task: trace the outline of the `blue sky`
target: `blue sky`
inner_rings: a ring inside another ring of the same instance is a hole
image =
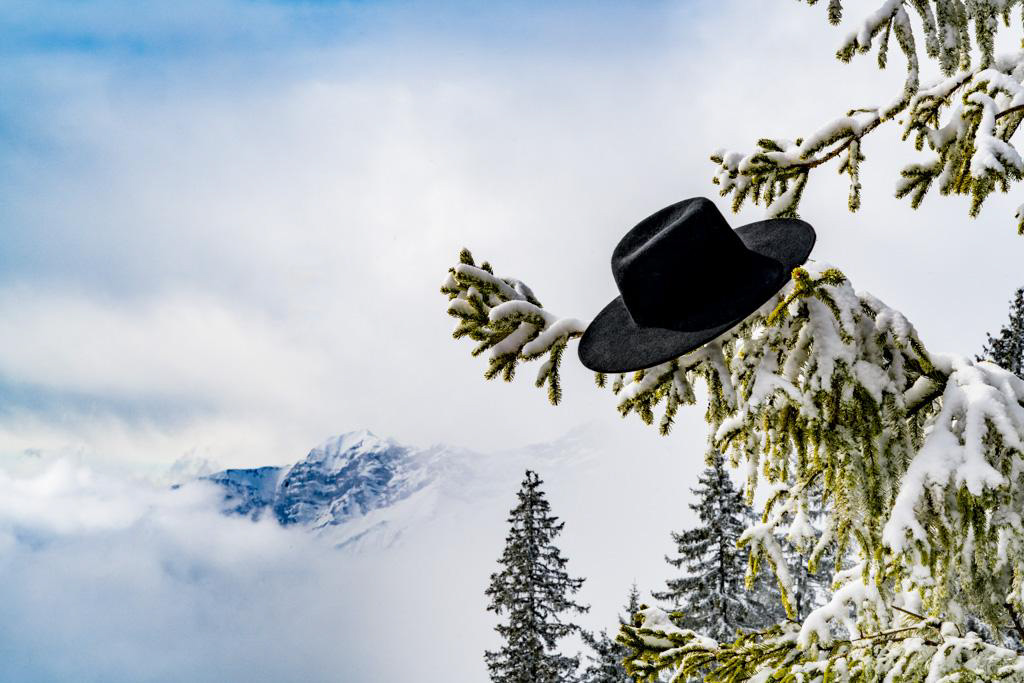
[[[551,63],[562,69],[586,63],[621,45],[622,29],[638,37],[627,48],[633,54],[642,53],[649,41],[660,42],[669,31],[663,22],[667,6],[658,2],[627,10],[608,3],[488,3],[485,11],[476,3],[416,3],[232,2],[133,3],[129,12],[118,2],[13,3],[0,30],[4,62],[4,100],[0,114],[0,141],[5,182],[1,185],[5,250],[0,282],[38,281],[63,282],[122,298],[170,280],[187,281],[198,269],[204,278],[217,277],[215,263],[185,264],[179,258],[157,262],[145,253],[151,239],[172,240],[175,226],[139,231],[125,215],[115,229],[108,218],[53,216],[55,207],[72,202],[113,207],[130,204],[129,198],[103,194],[103,177],[125,155],[148,155],[159,164],[160,144],[174,145],[175,137],[200,135],[182,128],[203,123],[186,120],[191,116],[210,116],[212,125],[231,126],[239,118],[258,122],[268,100],[287,99],[297,89],[319,80],[351,87],[378,82],[440,88],[495,71],[522,71],[535,77]],[[265,134],[283,124],[268,111]],[[182,173],[195,172],[190,159],[175,159]],[[117,140],[126,125],[141,139]],[[536,96],[553,85],[541,77]]]

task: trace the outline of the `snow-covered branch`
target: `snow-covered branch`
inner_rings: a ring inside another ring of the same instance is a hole
[[[518,280],[496,276],[488,262],[476,265],[470,252],[463,248],[458,265],[449,269],[449,274],[441,286],[441,292],[449,297],[448,314],[458,320],[453,335],[457,339],[465,336],[478,342],[471,354],[478,355],[488,351],[489,364],[484,376],[489,380],[500,375],[507,381],[512,381],[518,362],[535,360],[548,355],[539,367],[535,382],[539,388],[547,384],[549,401],[558,405],[562,394],[559,371],[564,351],[569,341],[582,335],[587,324],[572,318],[560,318],[545,310],[527,285]]]
[[[669,616],[656,608],[647,608],[638,614],[635,621],[622,627],[619,640],[637,654],[626,660],[626,671],[641,683],[699,680],[709,683],[796,681],[804,683],[833,683],[859,681],[950,683],[957,681],[1016,682],[1024,680],[1024,659],[1014,651],[985,642],[975,633],[961,634],[956,624],[929,619],[900,627],[808,648],[800,647],[800,626],[784,623],[765,631],[746,634],[731,643],[710,642],[696,633],[676,627]]]
[[[848,208],[855,212],[860,206],[860,165],[864,160],[864,139],[881,125],[900,116],[905,118],[903,140],[913,137],[919,151],[926,143],[935,156],[903,168],[895,190],[896,197],[908,197],[916,209],[936,180],[941,193],[971,196],[970,216],[976,216],[992,190],[1008,191],[1011,184],[1024,178],[1024,163],[1012,140],[1024,117],[1024,52],[995,57],[994,42],[1001,18],[1008,27],[1011,13],[1023,0],[885,0],[847,35],[837,53],[839,60],[848,61],[858,54],[876,50],[879,68],[886,68],[890,37],[894,35],[905,57],[907,75],[902,92],[888,106],[854,109],[796,141],[763,137],[752,152],[717,150],[710,158],[718,167],[711,181],[720,187],[721,196],[731,196],[734,212],[747,201],[765,206],[768,217],[795,216],[812,170],[838,157],[838,172],[849,176]],[[936,83],[921,88],[919,80],[920,66],[916,35],[923,37],[925,56],[935,61],[944,77]],[[831,0],[828,12],[832,24],[841,21],[843,1]],[[1017,210],[1018,231],[1024,235],[1024,211]]]

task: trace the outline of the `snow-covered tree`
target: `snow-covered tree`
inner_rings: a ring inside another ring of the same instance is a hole
[[[518,493],[518,503],[511,511],[508,520],[510,527],[504,551],[499,561],[502,568],[492,575],[486,594],[491,600],[487,609],[508,618],[495,627],[505,642],[499,650],[486,652],[485,657],[492,681],[496,683],[563,683],[572,679],[579,665],[578,658],[561,655],[556,648],[560,639],[578,630],[578,626],[564,620],[564,615],[584,613],[589,608],[573,602],[572,597],[582,586],[584,579],[570,577],[566,570],[567,560],[553,543],[565,525],[550,513],[550,506],[540,487],[543,482],[535,472],[528,470]]]
[[[580,683],[635,683],[625,670],[624,661],[631,652],[628,648],[603,629],[597,634],[581,630],[581,636],[592,652],[586,655],[588,661],[579,679]],[[619,627],[626,625],[633,615],[640,610],[639,592],[635,584],[630,589],[625,606],[625,617],[619,615]]]
[[[1008,323],[1002,327],[997,336],[987,335],[987,342],[978,360],[988,359],[1024,379],[1024,287],[1017,290],[1011,303]]]
[[[887,67],[889,43],[895,40],[905,58],[907,75],[902,90],[885,105],[853,108],[828,123],[793,140],[770,137],[759,139],[753,152],[718,150],[710,158],[718,166],[713,180],[724,196],[731,194],[734,211],[748,200],[766,205],[770,217],[795,216],[812,170],[837,159],[839,173],[850,177],[849,209],[856,212],[860,205],[860,167],[865,158],[865,138],[879,127],[895,120],[901,126],[903,140],[911,139],[918,152],[928,148],[922,160],[902,168],[894,195],[908,198],[915,209],[935,184],[941,194],[970,195],[970,216],[976,216],[988,195],[996,189],[1007,192],[1010,184],[1024,177],[1024,161],[1012,141],[1024,117],[1024,51],[1003,55],[995,54],[995,39],[1002,25],[1007,27],[1024,0],[874,0],[875,10],[858,19],[835,54],[843,63],[874,49],[879,69]],[[837,25],[843,20],[844,0],[828,0],[828,21]],[[922,68],[933,66],[938,78],[922,85]],[[1024,235],[1024,205],[1017,210],[1018,231]],[[1020,30],[1013,42],[1020,43]],[[819,0],[806,0],[812,6]]]
[[[774,623],[780,612],[777,598],[763,590],[744,590],[747,559],[747,551],[737,545],[745,529],[754,521],[754,513],[744,498],[742,491],[733,484],[720,453],[713,449],[709,454],[708,467],[699,475],[698,486],[690,490],[695,498],[689,506],[698,516],[698,526],[672,535],[677,547],[677,556],[665,558],[668,563],[684,573],[668,580],[666,590],[652,593],[653,598],[667,603],[671,611],[680,613],[675,623],[697,630],[719,640],[732,640],[740,630],[748,631]]]
[[[678,626],[662,609],[643,608],[619,635],[632,650],[625,668],[637,681],[654,681],[667,672],[681,680],[701,674],[708,683],[744,681],[886,681],[1024,681],[1024,657],[965,629],[969,616],[977,615],[997,634],[1013,628],[1024,634],[1024,380],[995,364],[929,351],[907,318],[870,295],[857,293],[841,271],[816,262],[795,270],[787,287],[752,316],[717,339],[677,359],[611,380],[599,374],[596,382],[615,391],[621,415],[636,414],[666,434],[680,405],[695,402],[694,381],[706,382],[711,445],[745,471],[748,500],[758,500],[759,521],[745,530],[739,542],[749,550],[748,583],[766,567],[775,574],[789,619],[729,642]],[[441,287],[450,299],[448,312],[460,320],[456,331],[482,340],[505,369],[547,354],[540,383],[555,375],[566,344],[584,325],[545,312],[527,287],[475,266],[467,251]],[[811,547],[808,562],[812,571],[826,551],[839,559],[827,603],[799,619],[793,605],[793,581],[780,538]],[[812,525],[804,524],[816,494],[821,496],[823,532],[816,538]]]

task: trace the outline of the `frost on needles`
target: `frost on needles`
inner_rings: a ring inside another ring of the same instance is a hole
[[[1024,656],[1004,647],[1000,636],[987,641],[966,627],[980,620],[999,636],[1018,626],[1024,608],[1024,380],[992,363],[928,351],[908,319],[869,294],[857,293],[841,272],[820,263],[796,269],[785,289],[731,332],[687,355],[647,370],[597,380],[617,394],[620,414],[634,413],[666,434],[680,405],[695,403],[694,382],[702,379],[708,390],[709,445],[743,471],[748,502],[759,501],[757,520],[743,531],[738,543],[748,551],[747,588],[765,571],[775,575],[786,619],[728,641],[680,625],[655,606],[640,610],[618,636],[632,650],[625,667],[637,681],[700,678],[709,682],[801,680],[805,683],[849,681],[1024,681]],[[544,311],[525,285],[487,273],[487,279],[456,265],[442,287],[457,322],[456,336],[466,335],[466,306],[486,306],[471,321],[472,337],[502,349],[501,362],[511,366],[546,355],[544,377],[557,372],[567,342],[584,327]],[[800,548],[812,573],[825,555],[838,558],[825,603],[803,616],[796,613],[794,580],[787,561],[786,544]],[[492,312],[505,301],[528,301],[531,318],[511,323]],[[819,506],[823,533],[816,536],[805,521]],[[461,266],[472,260],[464,251]],[[475,282],[487,282],[486,294]]]
[[[1012,140],[1024,117],[1024,51],[999,56],[994,53],[995,36],[1001,27],[1011,27],[1012,14],[1019,13],[1015,30],[1024,18],[1024,0],[879,0],[876,10],[856,21],[855,28],[843,40],[835,56],[847,63],[857,54],[875,52],[879,69],[887,67],[890,42],[895,41],[904,56],[907,73],[903,88],[887,105],[851,109],[819,128],[793,140],[766,137],[759,140],[754,151],[717,150],[710,158],[718,166],[713,179],[723,197],[731,195],[734,212],[747,201],[767,206],[768,217],[795,217],[812,169],[837,159],[837,172],[849,177],[848,209],[856,212],[861,202],[860,167],[865,158],[864,139],[878,127],[896,119],[902,127],[903,140],[911,139],[923,158],[902,168],[894,195],[908,198],[915,209],[933,186],[942,194],[971,196],[970,215],[976,217],[985,199],[996,189],[1006,193],[1012,183],[1024,178],[1024,162]],[[844,0],[829,0],[827,12],[830,23],[839,24],[843,16]],[[942,76],[932,83],[921,84],[922,55]],[[1024,205],[1017,209],[1018,232],[1024,235]]]

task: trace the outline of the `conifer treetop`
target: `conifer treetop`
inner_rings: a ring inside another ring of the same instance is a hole
[[[634,683],[634,679],[626,672],[624,661],[629,654],[629,650],[603,629],[597,634],[581,630],[581,635],[585,644],[589,647],[592,653],[587,655],[588,662],[581,674],[580,683]],[[630,622],[633,615],[641,609],[639,590],[634,582],[629,591],[624,609],[626,617],[619,615],[619,627],[623,626]]]
[[[1009,319],[996,336],[989,334],[983,352],[977,359],[982,360],[988,359],[1024,379],[1024,287],[1020,287],[1016,292],[1011,302]]]
[[[812,169],[837,159],[837,172],[849,177],[848,209],[858,211],[861,201],[860,167],[865,158],[864,140],[871,132],[887,122],[902,118],[904,140],[912,139],[916,150],[925,151],[922,161],[904,166],[894,190],[896,198],[909,198],[912,207],[917,208],[933,185],[943,194],[971,196],[969,215],[977,216],[985,199],[996,189],[1006,193],[1012,183],[1024,178],[1024,163],[1012,140],[1024,117],[1024,52],[996,56],[994,50],[995,38],[1001,27],[1011,27],[1011,15],[1019,11],[1024,17],[1024,0],[884,0],[845,37],[835,55],[843,63],[874,50],[880,70],[887,67],[890,42],[895,41],[903,54],[907,73],[903,88],[887,105],[855,108],[795,140],[767,137],[758,140],[752,152],[719,149],[710,156],[717,167],[712,182],[719,186],[721,196],[731,196],[733,211],[738,211],[746,201],[764,205],[769,217],[795,217]],[[922,57],[937,66],[942,77],[933,83],[921,84]],[[831,24],[839,24],[843,17],[844,0],[829,0],[826,13]],[[1024,235],[1024,205],[1017,209],[1018,232]]]
[[[492,575],[486,595],[491,599],[487,609],[507,618],[495,627],[505,643],[499,650],[485,652],[485,659],[494,683],[561,683],[571,678],[578,666],[578,658],[561,655],[556,649],[559,640],[580,629],[576,625],[565,620],[563,615],[585,613],[589,608],[573,601],[572,596],[580,590],[584,579],[570,577],[566,570],[567,561],[553,542],[565,526],[550,512],[550,506],[540,487],[543,482],[535,472],[527,470],[517,497],[518,503],[507,517],[510,527],[499,563],[503,567]]]

